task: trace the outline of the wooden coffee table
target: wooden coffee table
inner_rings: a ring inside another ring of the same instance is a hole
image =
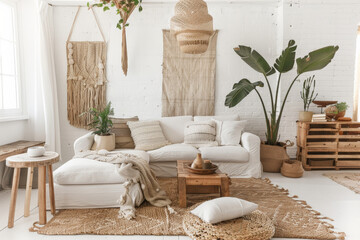
[[[220,196],[224,197],[225,196],[230,196],[229,192],[230,178],[224,173],[222,173],[218,170],[216,173],[208,175],[201,175],[190,173],[185,166],[185,164],[190,164],[193,160],[177,160],[177,172],[178,188],[179,202],[179,206],[185,208],[187,204],[186,203],[186,193],[198,193],[202,194],[207,193],[220,193]]]

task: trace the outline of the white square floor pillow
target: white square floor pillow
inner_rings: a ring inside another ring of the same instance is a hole
[[[241,136],[241,135],[245,128],[247,122],[246,120],[236,121],[223,121],[215,120],[214,118],[214,120],[216,124],[216,141],[222,146],[236,146],[240,144]]]
[[[241,217],[245,215],[249,214],[257,209],[258,205],[254,203],[248,201],[233,197],[222,197],[218,198],[204,202],[191,211],[191,213],[197,216],[204,221],[209,223],[214,224],[224,221],[233,219]]]

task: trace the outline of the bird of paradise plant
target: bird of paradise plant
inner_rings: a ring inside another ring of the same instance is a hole
[[[293,69],[295,62],[296,49],[297,47],[294,40],[290,40],[287,46],[276,60],[273,66],[270,66],[266,60],[255,50],[247,46],[240,45],[233,50],[241,57],[241,59],[256,71],[263,75],[269,91],[271,106],[271,111],[268,113],[262,96],[256,88],[265,86],[264,81],[251,82],[245,78],[234,84],[231,92],[226,96],[225,105],[230,108],[235,106],[254,90],[260,99],[265,117],[266,125],[266,144],[273,145],[278,145],[279,137],[279,128],[285,104],[291,89],[295,83],[303,73],[322,69],[328,65],[334,57],[339,47],[337,46],[329,46],[321,48],[311,52],[307,56],[296,58],[297,72],[296,77],[292,80],[290,85],[281,104],[277,103],[280,99],[279,92],[282,74],[288,72]],[[268,77],[278,71],[278,76],[276,84],[275,97],[268,78]],[[280,108],[279,114],[277,115],[278,109],[279,104]]]

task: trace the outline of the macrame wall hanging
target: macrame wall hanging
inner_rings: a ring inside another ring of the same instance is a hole
[[[88,123],[90,123],[90,115],[79,116],[84,112],[88,111],[90,108],[103,109],[106,104],[106,83],[107,83],[105,71],[106,61],[106,41],[95,14],[93,10],[91,9],[97,25],[104,41],[70,41],[74,26],[80,11],[80,7],[79,7],[76,14],[66,43],[67,59],[67,103],[68,119],[71,125],[82,128],[88,128]]]
[[[184,53],[193,54],[200,54],[206,52],[208,48],[209,44],[209,39],[213,34],[213,20],[212,16],[208,14],[208,10],[206,2],[202,0],[179,0],[175,7],[175,15],[171,19],[170,24],[170,28],[171,32],[176,38],[181,51]]]

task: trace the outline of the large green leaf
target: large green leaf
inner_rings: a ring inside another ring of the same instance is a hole
[[[275,73],[275,69],[271,67],[270,66],[267,62],[256,50],[252,50],[251,48],[247,46],[239,45],[239,47],[238,48],[234,48],[234,51],[251,67],[255,70],[267,76],[271,75],[271,74]]]
[[[281,73],[284,73],[289,71],[293,68],[295,61],[295,52],[297,47],[294,40],[290,40],[288,43],[288,46],[283,50],[281,55],[277,58],[275,63],[274,66],[277,71]]]
[[[303,74],[301,73],[317,70],[319,70],[323,68],[329,64],[335,55],[336,51],[340,48],[337,46],[328,46],[311,52],[306,56],[302,58],[298,58],[296,61],[297,65],[297,73],[299,74]]]
[[[260,81],[252,83],[247,79],[243,78],[239,82],[234,84],[233,89],[226,97],[225,104],[225,106],[231,107],[230,108],[235,106],[240,102],[253,90],[257,87],[263,87],[264,83]]]

